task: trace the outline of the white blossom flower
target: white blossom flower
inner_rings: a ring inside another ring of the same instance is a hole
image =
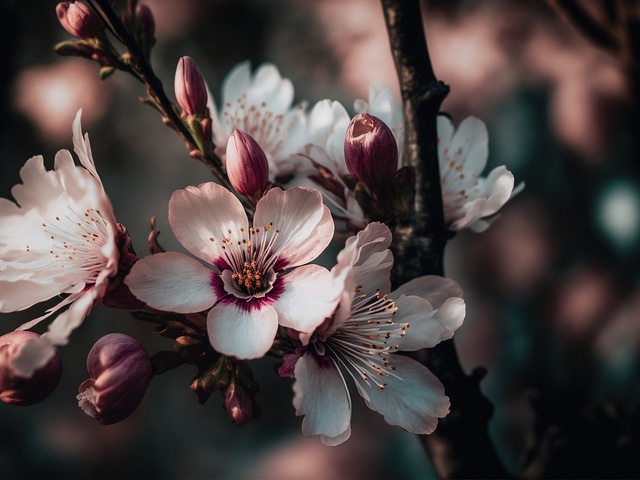
[[[331,314],[338,300],[341,287],[333,281],[331,272],[317,265],[304,265],[317,257],[331,241],[334,229],[330,212],[322,203],[322,196],[315,190],[297,187],[284,191],[274,187],[257,203],[252,227],[239,200],[221,185],[205,183],[197,187],[190,187],[174,192],[169,203],[169,222],[176,237],[191,253],[215,267],[215,272],[192,258],[177,252],[162,253],[146,257],[136,263],[125,281],[134,295],[155,309],[184,313],[200,312],[208,309],[207,328],[211,345],[221,353],[243,359],[260,357],[269,351],[279,325],[310,333]]]
[[[277,68],[273,64],[265,63],[251,76],[250,62],[246,61],[236,65],[223,81],[222,90],[221,108],[219,112],[210,93],[209,97],[209,109],[212,120],[213,140],[216,146],[216,153],[223,159],[227,143],[235,128],[245,131],[254,138],[263,149],[269,161],[271,178],[288,176],[292,173],[298,160],[297,155],[303,149],[305,142],[305,122],[304,103],[293,106],[294,89],[291,81],[281,76]]]
[[[116,238],[119,231],[111,205],[96,170],[91,151],[88,135],[82,136],[80,110],[73,123],[73,137],[74,149],[82,166],[76,166],[69,151],[61,150],[56,154],[54,170],[45,170],[42,156],[31,157],[19,172],[23,183],[13,187],[12,192],[15,202],[0,197],[0,312],[10,312],[22,310],[64,293],[66,297],[42,316],[22,325],[19,329],[27,329],[66,307],[50,324],[47,331],[37,341],[39,346],[23,349],[29,352],[29,361],[22,362],[21,374],[27,377],[36,369],[45,364],[54,353],[53,345],[65,345],[70,334],[102,299],[106,293],[110,278],[117,273],[119,257]]]
[[[443,340],[451,338],[464,319],[465,306],[459,286],[453,281],[437,276],[425,276],[414,279],[390,293],[389,273],[394,260],[389,249],[391,234],[387,226],[379,223],[372,223],[347,242],[333,270],[336,281],[344,285],[342,297],[335,313],[310,335],[300,335],[301,345],[294,354],[286,355],[279,373],[284,376],[295,376],[293,404],[297,415],[304,415],[302,430],[304,435],[319,435],[324,444],[337,445],[347,440],[350,434],[351,401],[345,379],[351,377],[368,407],[382,414],[387,422],[417,434],[429,434],[436,428],[437,420],[447,415],[450,403],[441,383],[425,366],[407,357],[393,354],[398,351],[410,351],[431,347]]]
[[[525,187],[522,183],[514,190],[514,175],[503,166],[495,167],[487,177],[479,177],[486,165],[488,156],[488,136],[485,124],[476,117],[468,117],[462,122],[455,133],[453,124],[446,116],[438,116],[437,124],[438,134],[438,151],[445,220],[448,229],[458,231],[467,228],[480,233],[488,228],[492,219],[487,220],[483,218],[493,215],[513,196]]]
[[[342,177],[349,174],[344,155],[344,141],[352,117],[338,101],[323,100],[316,103],[308,114],[305,133],[306,143],[301,155],[304,159],[297,164],[296,178],[290,184],[312,186],[321,191],[336,220],[345,221],[347,230],[360,230],[367,225],[364,213],[356,200],[353,192],[345,183]],[[358,113],[366,112],[383,120],[394,134],[399,151],[399,162],[401,166],[403,138],[402,107],[392,91],[383,84],[375,84],[370,87],[368,101],[356,100],[353,106]]]

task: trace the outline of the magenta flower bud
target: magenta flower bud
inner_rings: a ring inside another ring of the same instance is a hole
[[[45,365],[35,370],[31,378],[25,378],[18,375],[12,364],[13,359],[20,353],[23,348],[30,348],[27,344],[31,340],[40,338],[38,334],[30,331],[14,331],[0,337],[0,400],[9,404],[23,406],[35,404],[48,396],[57,386],[61,377],[62,367],[62,360],[57,347],[53,347],[55,352]]]
[[[254,401],[250,394],[243,389],[236,381],[232,381],[224,392],[224,405],[230,418],[238,425],[241,426],[252,419],[254,415],[253,408]]]
[[[353,118],[347,130],[344,147],[345,159],[348,170],[354,178],[363,182],[371,188],[390,180],[396,172],[398,164],[398,153],[396,140],[393,134],[386,124],[376,117],[362,112]]]
[[[70,2],[66,1],[59,3],[56,7],[56,11],[59,21],[66,31],[75,37],[80,39],[84,39],[100,37],[104,35],[104,24],[96,12],[87,5],[81,2]]]
[[[87,369],[91,377],[80,385],[77,397],[80,406],[87,414],[96,418],[101,424],[108,425],[121,421],[133,413],[140,403],[145,393],[153,375],[153,368],[149,357],[138,341],[124,334],[115,333],[106,335],[97,341],[89,352],[87,359]]]
[[[136,8],[135,15],[139,21],[143,28],[144,33],[147,38],[153,38],[155,31],[155,21],[152,13],[150,9],[147,5],[143,4],[138,4]]]
[[[179,60],[176,71],[174,83],[175,94],[179,105],[188,115],[194,115],[205,116],[206,114],[208,96],[207,93],[204,79],[195,61],[191,58],[187,56],[183,56]]]
[[[265,153],[255,140],[247,133],[241,130],[235,129],[228,141],[226,153],[226,168],[229,179],[234,188],[241,194],[256,201],[260,198],[266,187],[268,182],[269,170],[268,162]]]

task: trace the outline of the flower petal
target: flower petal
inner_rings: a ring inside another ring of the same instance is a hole
[[[394,301],[397,310],[393,319],[394,323],[408,323],[409,327],[405,331],[405,335],[400,337],[394,337],[394,341],[398,346],[399,350],[412,351],[432,347],[444,340],[450,339],[463,322],[465,314],[465,304],[462,298],[455,297],[449,298],[439,310],[433,310],[431,304],[425,299],[415,296],[407,296],[403,295]]]
[[[483,121],[475,117],[471,116],[464,119],[460,124],[452,139],[450,149],[449,155],[455,155],[458,151],[461,158],[464,172],[466,176],[473,177],[479,176],[485,168],[488,157],[488,135],[486,127]]]
[[[258,308],[244,308],[235,303],[220,303],[210,310],[207,319],[207,329],[210,342],[214,349],[223,354],[241,359],[249,359],[262,357],[268,352],[272,345],[278,328],[278,315],[275,309],[269,305],[263,305]]]
[[[342,289],[342,283],[334,280],[334,276],[326,268],[316,265],[305,265],[297,268],[282,277],[284,284],[284,291],[278,299],[272,304],[278,313],[278,320],[280,325],[294,329],[300,332],[311,333],[332,314],[339,300]]]
[[[183,254],[175,252],[166,252],[145,257],[135,263],[129,274],[125,279],[125,283],[136,297],[154,309],[182,313],[194,313],[209,309],[217,300],[216,293],[211,284],[212,276],[216,274],[195,260]]]
[[[253,223],[254,227],[263,227],[271,224],[279,233],[274,241],[272,249],[285,263],[286,268],[304,264],[316,258],[328,245],[332,239],[334,231],[334,224],[329,210],[322,202],[322,195],[317,190],[300,187],[295,187],[285,191],[278,188],[272,188],[257,204]]]
[[[21,347],[17,354],[11,359],[11,366],[14,372],[19,376],[25,378],[31,378],[35,371],[46,365],[55,354],[56,350],[50,341],[39,336],[27,340]]]
[[[429,275],[416,278],[404,284],[388,296],[395,299],[403,295],[416,295],[429,301],[434,309],[439,309],[450,297],[462,297],[462,291],[458,283],[448,278],[442,277],[435,275]]]
[[[398,377],[390,376],[384,378],[386,385],[384,389],[379,388],[375,385],[371,387],[362,381],[356,383],[359,392],[369,408],[382,414],[386,422],[391,425],[396,425],[410,432],[417,434],[431,434],[435,429],[439,418],[445,417],[449,412],[450,403],[449,399],[444,393],[444,388],[438,378],[425,367],[412,359],[398,355],[393,355],[389,362],[396,367],[395,373]]]
[[[295,369],[295,376],[296,380],[293,386],[294,394],[293,404],[296,410],[296,415],[304,415],[305,417],[302,423],[302,431],[305,436],[320,435],[322,442],[327,445],[334,446],[347,440],[350,434],[351,400],[342,374],[332,360],[320,364],[312,354],[307,353],[298,360]],[[327,358],[322,357],[321,361]]]
[[[88,134],[82,135],[81,119],[82,109],[79,109],[77,113],[72,126],[74,150],[78,156],[81,163],[96,179],[100,178],[97,172],[92,155]]]
[[[214,265],[225,257],[223,247],[225,238],[241,236],[241,229],[248,230],[248,220],[243,207],[239,200],[225,188],[212,182],[208,182],[195,187],[191,186],[174,192],[169,202],[169,222],[176,237],[185,248],[194,255]]]

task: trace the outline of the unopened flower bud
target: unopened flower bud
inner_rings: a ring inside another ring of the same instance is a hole
[[[19,374],[13,362],[21,353],[26,356],[23,350],[38,346],[36,341],[41,337],[32,331],[14,331],[0,337],[0,400],[8,404],[24,406],[34,404],[46,398],[57,386],[61,377],[62,367],[62,362],[60,354],[56,346],[53,355],[47,359],[46,364],[36,369],[28,379]]]
[[[103,36],[105,27],[102,21],[96,12],[87,5],[81,2],[70,2],[66,1],[58,3],[56,7],[56,11],[59,21],[66,31],[75,37],[81,39],[95,38]]]
[[[376,117],[366,113],[362,113],[355,116],[348,127],[345,139],[344,150],[347,167],[352,176],[370,187],[376,186],[390,180],[396,172],[398,164],[398,155],[397,144],[393,134],[386,124]]]
[[[230,418],[238,425],[240,426],[249,421],[254,417],[253,407],[254,401],[250,393],[246,391],[235,381],[230,383],[224,394],[224,405]]]
[[[179,105],[188,115],[194,115],[205,116],[206,114],[208,96],[204,79],[195,61],[191,58],[187,56],[183,56],[179,60],[176,71],[174,83],[175,94]]]
[[[147,38],[153,38],[155,31],[155,21],[152,13],[150,9],[147,5],[143,4],[138,4],[136,8],[135,15],[139,21],[143,28],[144,33]]]
[[[229,179],[234,188],[241,194],[256,201],[257,201],[266,188],[268,182],[269,170],[268,162],[265,153],[255,140],[247,133],[241,130],[235,129],[228,141],[226,153],[226,166]]]
[[[91,377],[80,385],[77,397],[80,406],[87,414],[96,418],[101,424],[108,425],[121,421],[133,413],[140,403],[145,393],[153,375],[153,368],[149,357],[138,341],[124,334],[114,333],[105,336],[98,340],[89,353],[87,359],[87,369]]]

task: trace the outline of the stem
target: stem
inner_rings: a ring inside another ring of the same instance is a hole
[[[399,224],[395,227],[393,248],[395,260],[394,283],[398,285],[425,274],[444,275],[443,263],[444,251],[449,234],[445,226],[440,179],[437,143],[437,113],[450,88],[436,78],[428,52],[419,0],[381,0],[392,53],[399,79],[404,111],[405,141],[405,162],[416,167],[416,197],[408,221]],[[488,433],[488,424],[493,412],[493,406],[481,393],[479,383],[484,374],[478,369],[468,377],[462,369],[453,340],[448,340],[431,349],[419,351],[415,357],[433,371],[442,381],[451,400],[451,411],[432,435],[422,437],[424,446],[439,477],[444,478],[486,477],[502,478],[510,476],[499,459]]]
[[[171,102],[165,93],[161,81],[155,74],[138,43],[133,39],[107,0],[88,0],[91,5],[100,15],[106,26],[122,44],[126,47],[129,54],[137,76],[147,87],[147,92],[160,108],[168,124],[174,129],[185,143],[190,152],[197,151],[201,153],[193,157],[203,162],[227,189],[234,191],[224,170],[221,159],[214,154],[206,155],[200,151],[193,137],[176,112]],[[99,6],[94,7],[93,1]]]

